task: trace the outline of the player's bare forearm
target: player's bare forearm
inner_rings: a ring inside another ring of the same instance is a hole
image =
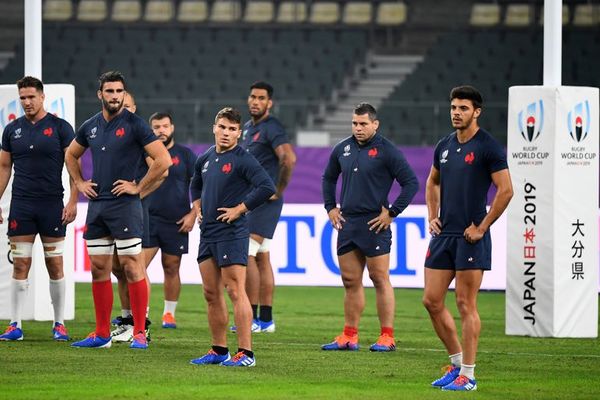
[[[152,163],[147,173],[139,183],[138,186],[139,192],[143,197],[143,194],[147,195],[157,188],[161,184],[164,179],[163,176],[168,169],[172,164],[171,158],[165,150],[166,157],[162,155],[158,156]]]
[[[1,166],[0,164],[0,197],[3,195],[10,179],[12,171],[12,165],[10,164],[6,165],[2,164]]]
[[[425,195],[428,212],[428,217],[429,221],[439,217],[440,195],[440,189],[439,172],[433,166],[426,183],[426,191]]]
[[[278,180],[276,186],[276,190],[275,197],[281,197],[285,189],[288,185],[290,181],[292,174],[294,168],[296,163],[296,156],[294,150],[290,144],[286,143],[279,146],[275,149],[275,151],[279,160],[279,175]]]
[[[512,183],[508,169],[506,169],[492,174],[492,179],[497,189],[496,195],[493,200],[489,211],[478,227],[483,231],[487,231],[492,224],[499,218],[506,209],[513,195]]]

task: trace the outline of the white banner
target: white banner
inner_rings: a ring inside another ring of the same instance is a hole
[[[342,286],[335,248],[337,232],[333,230],[322,205],[316,204],[285,204],[276,233],[271,245],[271,259],[277,285],[300,286]],[[392,226],[393,232],[390,273],[393,287],[423,288],[423,264],[430,237],[427,231],[427,210],[425,205],[411,205],[397,218]],[[482,288],[487,289],[504,289],[505,283],[506,248],[505,239],[505,219],[501,218],[492,226],[493,254],[493,267],[491,272],[486,272]],[[90,267],[83,236],[87,203],[80,203],[75,228],[75,280],[81,282],[91,282]],[[190,253],[182,257],[181,278],[183,283],[201,283],[196,259],[199,241],[199,230],[195,229],[190,233],[189,244]],[[153,283],[163,282],[163,275],[159,252],[147,270]],[[364,285],[373,286],[365,272]]]
[[[42,246],[38,236],[34,246],[32,261],[32,267],[29,274],[29,291],[22,315],[24,320],[53,320],[53,313],[49,291],[49,280],[44,261]],[[63,84],[44,84],[45,100],[44,106],[46,110],[68,121],[71,125],[75,127],[75,93],[73,85]],[[13,270],[8,239],[6,235],[8,225],[4,224],[0,226],[0,319],[10,319],[10,284]],[[66,284],[65,319],[73,319],[75,310],[73,270],[74,239],[73,232],[73,223],[67,227],[63,259]],[[23,115],[23,111],[20,105],[16,84],[10,85],[0,85],[0,133],[4,130],[5,126],[13,120]],[[12,177],[0,201],[4,221],[8,219],[11,195]],[[69,195],[69,183],[68,174],[65,167],[62,177],[66,203]]]
[[[508,210],[507,256],[506,333],[518,335],[566,337],[596,337],[598,312],[598,132],[598,89],[567,87],[512,87],[509,92],[508,137],[508,161],[513,180],[514,195]]]

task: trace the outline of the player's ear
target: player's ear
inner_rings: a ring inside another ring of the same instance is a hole
[[[101,90],[98,90],[97,92],[97,96],[99,100],[102,100],[102,94]]]

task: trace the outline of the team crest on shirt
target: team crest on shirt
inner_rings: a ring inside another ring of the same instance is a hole
[[[227,163],[223,165],[221,169],[223,173],[228,174],[232,171],[232,163]]]
[[[466,164],[472,165],[475,158],[474,152],[471,152],[467,154],[464,159]]]
[[[351,154],[350,151],[350,147],[351,149],[350,145],[346,145],[344,148],[344,151],[343,156],[346,157],[350,155]]]
[[[378,151],[376,147],[372,147],[368,152],[368,156],[371,158],[373,158],[377,157],[378,153]]]
[[[43,134],[48,137],[51,137],[53,132],[53,129],[50,127],[47,128],[43,130]]]
[[[174,156],[173,158],[172,156],[172,163],[175,167],[176,166],[180,164],[180,160],[178,156]]]
[[[208,172],[207,171],[209,165],[209,161],[206,161],[203,166],[201,172],[202,173]]]
[[[14,131],[14,135],[13,137],[14,139],[18,139],[22,137],[21,132],[21,128],[19,128]]]
[[[440,159],[440,163],[445,163],[449,160],[447,160],[448,152],[450,152],[446,149],[447,150],[444,150],[442,154]]]
[[[115,135],[118,137],[123,137],[125,134],[125,129],[122,127],[118,128],[115,132]]]
[[[89,139],[93,139],[96,138],[97,127],[93,127],[95,128],[92,128],[90,132]]]

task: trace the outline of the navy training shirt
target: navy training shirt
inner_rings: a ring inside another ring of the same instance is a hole
[[[253,210],[269,199],[275,192],[275,188],[271,179],[255,158],[239,146],[223,153],[216,153],[216,147],[213,146],[197,159],[195,166],[195,173],[191,185],[192,201],[201,199],[202,220],[201,227],[201,240],[208,242],[215,242],[249,237],[249,230],[246,215],[242,216],[230,224],[216,220],[221,213],[217,208],[225,207],[229,208],[234,207],[243,202],[249,210]]]
[[[164,182],[149,196],[150,206],[149,211],[151,217],[156,217],[165,222],[172,223],[177,221],[190,211],[190,198],[189,189],[191,180],[194,174],[194,168],[197,157],[192,150],[176,143],[168,150],[171,157],[172,164],[168,171],[168,175]]]
[[[274,184],[277,184],[279,176],[279,160],[275,152],[275,150],[279,145],[289,143],[289,139],[281,123],[275,117],[269,116],[255,125],[250,121],[246,122],[243,128],[243,141],[242,146],[255,157],[271,178]]]
[[[491,174],[508,168],[506,156],[502,147],[487,131],[481,129],[466,143],[458,143],[455,131],[438,142],[434,152],[433,165],[440,173],[440,219],[442,223],[442,231],[440,236],[462,236],[466,228],[472,223],[478,225],[485,217],[487,213],[486,206],[488,191],[492,182]]]
[[[144,120],[124,109],[108,123],[100,112],[82,124],[77,133],[75,141],[85,147],[89,147],[92,153],[93,174],[92,181],[97,184],[96,189],[98,196],[91,200],[104,200],[118,198],[111,193],[114,182],[120,179],[132,181],[138,178],[138,169],[144,160],[144,146],[158,139]],[[130,195],[123,195],[119,198],[128,197],[139,197]]]
[[[62,198],[64,190],[62,183],[62,173],[64,162],[64,150],[74,138],[74,130],[68,122],[48,112],[41,120],[33,124],[24,116],[17,119],[5,127],[2,137],[2,150],[10,153],[14,168],[14,178],[12,188],[12,198]]]
[[[370,141],[362,145],[352,136],[338,143],[333,150],[323,176],[322,187],[325,208],[327,212],[336,207],[336,185],[340,172],[342,176],[342,188],[340,201],[342,215],[353,216],[368,214],[377,215],[381,212],[381,207],[389,208],[388,195],[394,179],[399,183],[402,189],[400,194],[395,200],[390,208],[399,214],[407,207],[418,190],[418,181],[413,171],[402,154],[392,142],[376,133]]]

